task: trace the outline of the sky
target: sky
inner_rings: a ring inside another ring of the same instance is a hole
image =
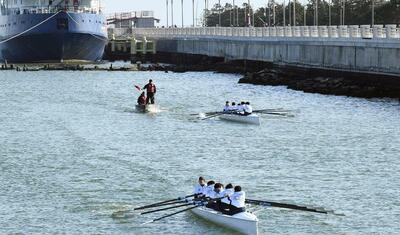
[[[162,21],[157,25],[161,26],[166,24],[166,0],[102,0],[102,4],[105,9],[106,14],[118,12],[140,11],[145,10],[153,10],[156,18],[160,19]],[[187,26],[191,25],[193,21],[192,18],[192,0],[183,0],[184,4],[184,25]],[[174,25],[181,26],[181,0],[173,0],[174,4]],[[204,0],[195,0],[195,8],[197,8],[197,12],[198,18],[200,18],[202,9],[204,9]],[[253,8],[258,8],[266,5],[267,0],[251,0],[250,2]],[[248,0],[235,0],[235,5],[240,5]],[[210,7],[218,2],[218,0],[209,0],[209,5]],[[225,5],[225,3],[232,3],[232,0],[221,0],[221,5]],[[276,3],[282,3],[284,0],[275,0]],[[299,2],[306,2],[306,0],[296,0]],[[285,0],[287,4],[289,0]],[[169,22],[171,25],[171,17]],[[169,11],[170,16],[172,11]]]

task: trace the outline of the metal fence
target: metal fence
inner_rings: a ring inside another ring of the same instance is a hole
[[[353,25],[349,26],[302,26],[280,27],[266,27],[262,28],[248,27],[229,27],[177,28],[135,28],[128,32],[134,35],[161,37],[177,37],[200,36],[213,36],[236,37],[248,37],[267,38],[271,37],[290,38],[332,38],[355,39],[400,39],[400,29],[395,25],[376,25],[372,27],[369,25]],[[109,32],[118,36],[123,36],[118,33],[124,33],[116,28]]]

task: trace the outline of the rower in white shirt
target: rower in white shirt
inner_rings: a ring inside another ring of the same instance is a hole
[[[234,192],[233,186],[230,182],[229,184],[227,184],[223,193],[224,198],[221,201],[221,209],[222,211],[229,210],[230,203],[231,203],[229,198]]]
[[[205,194],[204,192],[205,197],[210,197],[214,189],[215,182],[212,180],[211,180],[207,182],[207,186],[205,190]]]
[[[237,111],[239,114],[243,114],[244,112],[244,106],[245,102],[241,102],[238,106],[237,104]]]
[[[229,112],[230,110],[230,106],[231,108],[230,103],[229,101],[226,101],[226,103],[223,109],[223,112]]]
[[[198,182],[198,183],[195,187],[194,191],[195,197],[196,198],[202,197],[205,193],[207,187],[204,177],[199,177]]]
[[[252,114],[253,110],[252,105],[251,107],[250,102],[246,102],[243,107],[244,112],[244,116],[245,114],[246,116]]]
[[[232,102],[231,106],[229,108],[229,112],[236,112],[237,108],[236,103],[234,102]]]
[[[221,211],[221,198],[225,197],[224,196],[224,193],[223,186],[221,183],[217,183],[214,185],[214,189],[209,195],[210,199],[217,199],[219,200],[209,201],[208,203],[206,206],[206,207],[211,208],[218,211]]]
[[[243,191],[242,190],[240,186],[235,186],[234,191],[234,193],[229,197],[231,202],[229,209],[229,211],[225,214],[234,215],[243,212],[245,212],[245,192]]]

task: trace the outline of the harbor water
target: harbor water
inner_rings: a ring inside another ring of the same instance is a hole
[[[137,206],[190,194],[199,175],[221,182],[241,185],[249,198],[326,207],[346,216],[324,215],[270,208],[258,212],[260,234],[396,234],[400,229],[400,107],[398,101],[378,99],[373,100],[312,94],[289,90],[284,87],[254,86],[237,83],[239,75],[204,72],[173,73],[155,72],[88,72],[50,71],[29,72],[1,71],[0,79],[0,234],[233,234],[233,232],[204,221],[187,212],[147,225],[142,223],[170,212],[141,216],[130,210]],[[255,109],[282,108],[290,110],[294,117],[285,117],[262,115],[261,126],[231,123],[214,119],[199,121],[197,117],[189,114],[220,110],[226,101],[251,101]],[[162,111],[155,114],[136,113],[134,107],[139,93],[133,85],[143,85],[152,78],[159,89],[156,99]]]

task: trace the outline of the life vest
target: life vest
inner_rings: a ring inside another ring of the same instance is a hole
[[[141,105],[145,105],[146,103],[146,97],[144,96],[140,96],[138,99],[138,104]]]
[[[150,84],[150,82],[147,86],[147,92],[150,93],[155,93],[156,89],[156,86],[154,84]]]

